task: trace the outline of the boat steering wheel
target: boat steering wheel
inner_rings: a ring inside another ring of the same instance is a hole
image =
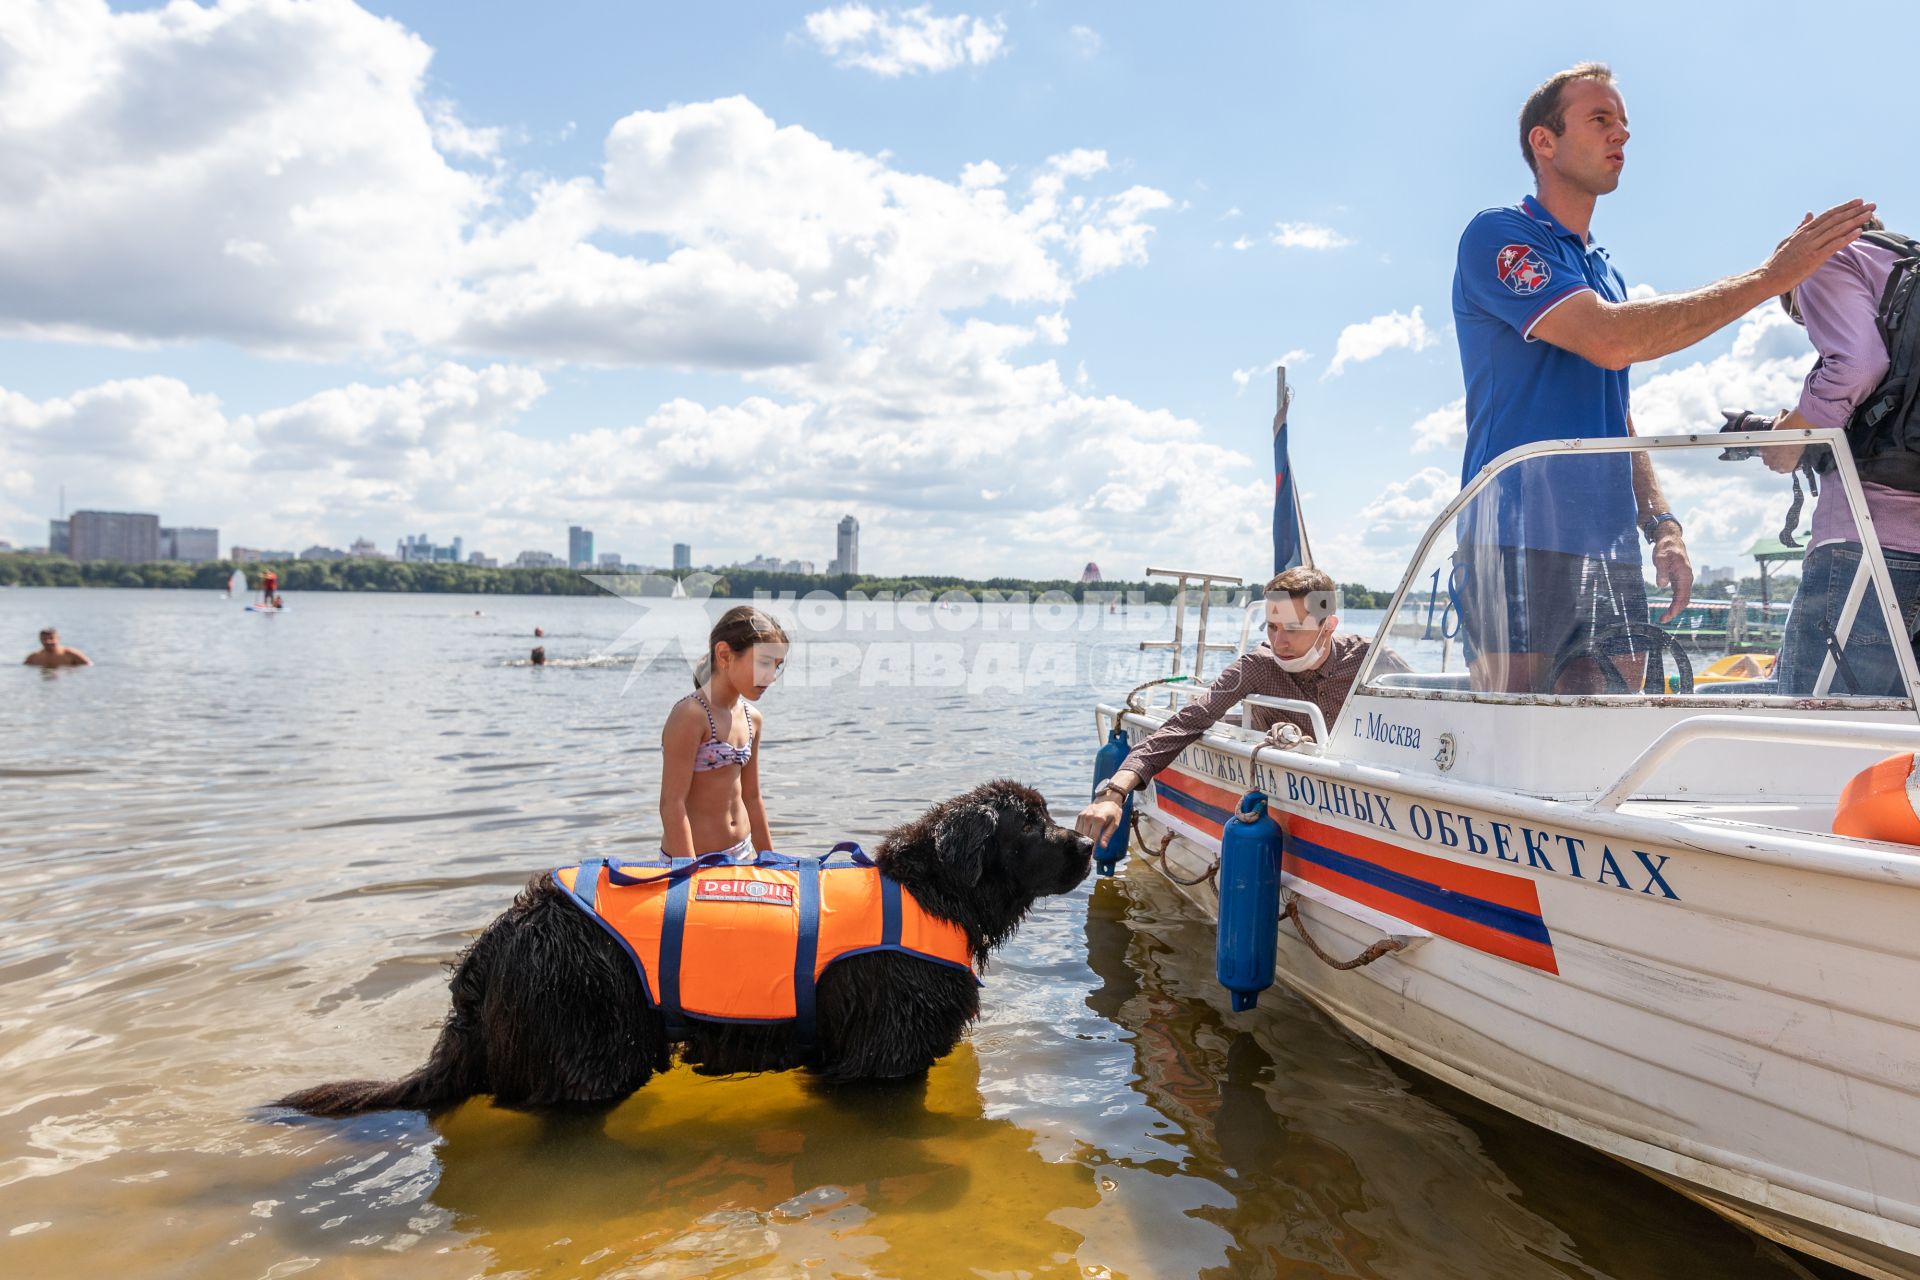
[[[1606,628],[1584,641],[1572,642],[1560,652],[1549,673],[1542,691],[1551,693],[1569,666],[1583,659],[1592,659],[1605,680],[1607,693],[1629,693],[1628,683],[1611,659],[1631,653],[1645,651],[1649,656],[1642,692],[1650,696],[1668,692],[1659,685],[1659,656],[1663,651],[1671,655],[1676,675],[1675,694],[1684,695],[1694,692],[1694,680],[1691,660],[1679,640],[1666,630],[1650,622],[1628,621]]]

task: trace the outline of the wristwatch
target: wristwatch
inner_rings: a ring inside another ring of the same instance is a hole
[[[1663,523],[1672,523],[1676,534],[1683,533],[1683,528],[1679,520],[1669,511],[1663,511],[1649,517],[1640,523],[1640,529],[1649,544],[1656,542],[1658,527]]]

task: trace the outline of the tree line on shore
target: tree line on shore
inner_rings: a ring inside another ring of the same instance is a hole
[[[343,591],[526,595],[594,595],[606,590],[592,579],[607,576],[557,568],[484,567],[449,563],[408,563],[380,559],[306,560],[241,564],[231,561],[77,562],[62,556],[0,553],[0,586],[82,587],[223,590],[235,569],[242,569],[254,589],[267,566],[276,570],[283,593]],[[688,584],[694,595],[706,584],[715,597],[752,598],[758,594],[803,596],[822,591],[834,597],[924,594],[976,599],[1059,592],[1079,601],[1119,598],[1171,604],[1176,590],[1170,582],[1081,582],[1066,580],[1030,580],[1006,577],[977,580],[941,575],[882,577],[855,575],[812,575],[732,569]],[[674,578],[688,579],[693,573],[626,575],[619,588],[629,593],[669,595]],[[1347,608],[1382,607],[1387,601],[1359,584],[1342,584]]]

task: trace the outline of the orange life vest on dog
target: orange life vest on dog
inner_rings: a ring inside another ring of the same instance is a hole
[[[666,1016],[670,1034],[678,1034],[682,1015],[725,1021],[794,1022],[801,1042],[811,1044],[815,983],[831,964],[850,955],[889,949],[972,972],[972,951],[963,927],[927,912],[899,883],[881,874],[857,846],[845,845],[859,860],[847,864],[764,853],[754,865],[699,859],[668,866],[597,861],[557,869],[552,875],[573,901],[617,938],[633,958],[653,1004]]]

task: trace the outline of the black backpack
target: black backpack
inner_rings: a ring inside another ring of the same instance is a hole
[[[1877,311],[1876,324],[1890,358],[1890,368],[1881,382],[1860,402],[1844,428],[1860,479],[1920,493],[1920,316],[1914,313],[1920,301],[1920,241],[1888,231],[1866,231],[1859,238],[1900,255],[1889,277]]]

